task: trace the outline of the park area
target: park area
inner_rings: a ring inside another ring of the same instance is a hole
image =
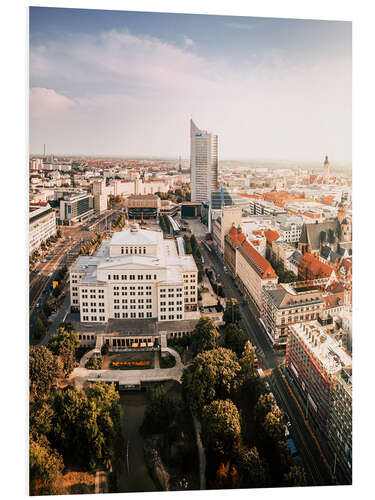
[[[117,370],[115,369],[130,370],[149,369],[154,368],[154,352],[150,351],[146,351],[142,352],[139,351],[135,352],[112,352],[108,353],[103,356],[103,362],[102,369],[110,369]]]

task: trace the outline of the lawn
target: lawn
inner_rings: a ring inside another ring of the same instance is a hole
[[[146,351],[144,352],[110,352],[103,356],[103,364],[102,369],[142,369],[149,369],[154,367],[154,352]],[[112,362],[148,362],[148,365],[133,366],[119,365],[118,367],[112,366]]]

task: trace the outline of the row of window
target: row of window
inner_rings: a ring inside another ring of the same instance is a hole
[[[173,315],[168,315],[168,320],[181,319],[182,319],[182,314],[177,314],[175,315],[171,314]],[[167,318],[167,316],[165,315],[161,315],[161,320],[166,320]]]
[[[108,274],[108,280],[120,280],[124,281],[128,280],[133,281],[137,279],[139,281],[148,280],[152,280],[152,276],[151,274],[141,275],[136,275],[132,274],[128,275],[123,275],[113,274],[115,275]],[[155,274],[154,273],[153,278],[155,280],[157,279],[157,275]]]
[[[105,321],[105,316],[99,316],[99,320],[97,316],[91,316],[91,318],[88,316],[83,316],[83,321],[90,321],[94,322],[98,321]]]
[[[129,313],[127,312],[123,312],[122,314],[122,318],[125,319],[131,318],[132,319],[139,318],[141,319],[147,317],[145,318],[151,318],[152,316],[152,312],[147,312],[145,317],[145,312],[133,312]],[[121,317],[121,313],[117,312],[115,312],[114,315],[115,319],[120,319]]]

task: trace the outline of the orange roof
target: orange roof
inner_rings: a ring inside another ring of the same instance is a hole
[[[250,263],[255,271],[263,278],[267,279],[272,278],[277,278],[277,276],[271,265],[251,244],[246,240],[242,243],[241,248],[246,254],[250,261]]]
[[[333,269],[325,263],[321,262],[318,258],[311,254],[305,253],[299,264],[299,268],[304,268],[310,270],[314,274],[316,278],[321,278],[330,277],[332,273]]]
[[[268,244],[272,246],[272,242],[277,240],[280,236],[280,235],[277,231],[271,230],[267,230],[263,232],[265,236]]]
[[[263,196],[261,195],[250,194],[242,193],[237,193],[239,196],[251,198],[263,199]]]
[[[238,230],[234,225],[229,232],[228,234],[230,238],[232,244],[236,243],[240,246],[246,238],[245,234],[241,232],[242,233],[238,233]]]

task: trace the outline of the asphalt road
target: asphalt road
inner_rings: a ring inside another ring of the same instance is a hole
[[[260,366],[268,377],[268,381],[279,405],[287,414],[291,422],[291,436],[295,443],[309,479],[309,484],[318,485],[332,485],[331,473],[320,447],[304,415],[303,410],[291,393],[286,380],[281,374],[284,360],[284,355],[275,351],[269,342],[266,334],[258,321],[256,309],[251,303],[247,305],[242,305],[243,297],[230,274],[224,271],[224,265],[214,251],[208,252],[204,245],[200,245],[201,252],[205,260],[205,265],[210,265],[214,270],[225,291],[226,297],[235,298],[239,301],[242,318],[240,327],[248,334],[250,340],[255,347]],[[192,227],[194,234],[197,234],[196,227]]]

